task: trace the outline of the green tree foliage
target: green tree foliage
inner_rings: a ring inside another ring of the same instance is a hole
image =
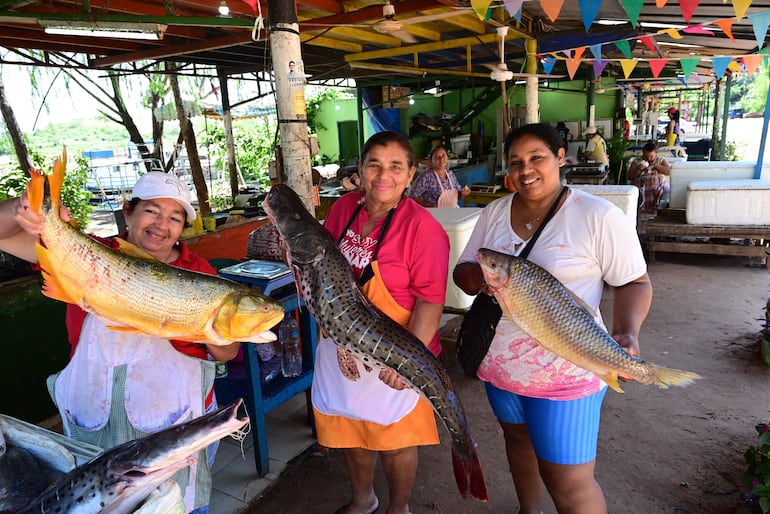
[[[308,129],[311,134],[316,134],[321,130],[326,130],[326,127],[318,121],[318,115],[322,104],[327,101],[333,101],[340,97],[340,93],[337,89],[331,88],[321,88],[315,91],[310,90],[306,99],[306,108]]]
[[[741,75],[737,77],[731,85],[730,98],[730,103],[734,103],[743,108],[745,112],[760,112],[764,111],[770,82],[770,75],[767,60],[765,59],[757,72],[750,76],[746,75]]]

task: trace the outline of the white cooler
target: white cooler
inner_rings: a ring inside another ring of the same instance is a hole
[[[466,309],[470,307],[474,297],[466,294],[453,283],[452,273],[461,253],[464,249],[474,228],[482,208],[432,208],[428,209],[444,228],[449,237],[450,245],[449,268],[445,306],[460,309]]]
[[[571,184],[570,187],[582,190],[590,194],[604,198],[620,208],[630,219],[636,225],[638,207],[639,191],[637,187],[633,185],[593,185]]]
[[[744,179],[695,181],[689,184],[687,194],[686,219],[688,224],[703,225],[770,225],[770,180]]]

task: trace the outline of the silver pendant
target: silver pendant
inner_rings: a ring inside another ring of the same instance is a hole
[[[529,231],[531,231],[533,226],[531,222],[525,222],[525,228]]]

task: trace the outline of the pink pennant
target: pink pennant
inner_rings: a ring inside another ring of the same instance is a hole
[[[747,73],[751,76],[754,72],[758,70],[763,61],[767,56],[764,54],[749,54],[751,55],[746,55],[741,58],[746,68]]]
[[[681,9],[683,17],[687,23],[689,23],[700,1],[701,0],[679,0],[680,9]]]
[[[732,33],[731,29],[735,18],[725,18],[727,19],[722,19],[714,21],[714,25],[715,24],[730,38],[732,42],[738,44]]]
[[[564,0],[540,0],[541,7],[546,14],[552,22],[555,22],[558,17],[563,6]]]
[[[654,78],[658,78],[659,75],[669,60],[667,59],[654,59],[649,61],[649,65],[652,72]]]
[[[686,33],[695,34],[714,35],[714,32],[709,30],[705,29],[702,24],[695,24],[697,25],[692,25],[685,28],[681,30]]]
[[[651,36],[643,36],[638,39],[651,51],[656,53],[656,49],[653,40]]]

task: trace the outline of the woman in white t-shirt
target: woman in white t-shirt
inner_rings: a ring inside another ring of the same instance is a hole
[[[638,334],[651,305],[652,290],[635,227],[620,209],[603,199],[572,188],[559,198],[562,187],[559,170],[564,158],[562,141],[556,129],[546,124],[529,124],[514,130],[506,139],[508,177],[517,192],[490,203],[482,212],[454,271],[454,281],[467,293],[473,295],[486,290],[481,271],[475,259],[478,249],[483,247],[517,256],[543,222],[551,206],[556,203],[557,208],[531,249],[528,258],[551,273],[596,312],[597,321],[603,324],[599,308],[605,282],[614,288],[613,315],[609,333],[630,353],[639,355]],[[541,508],[541,480],[546,486],[559,512],[606,514],[604,495],[594,475],[601,404],[607,387],[597,376],[544,349],[503,315],[497,327],[495,337],[476,374],[485,382],[489,400],[502,428],[510,467],[522,513],[538,513]]]

